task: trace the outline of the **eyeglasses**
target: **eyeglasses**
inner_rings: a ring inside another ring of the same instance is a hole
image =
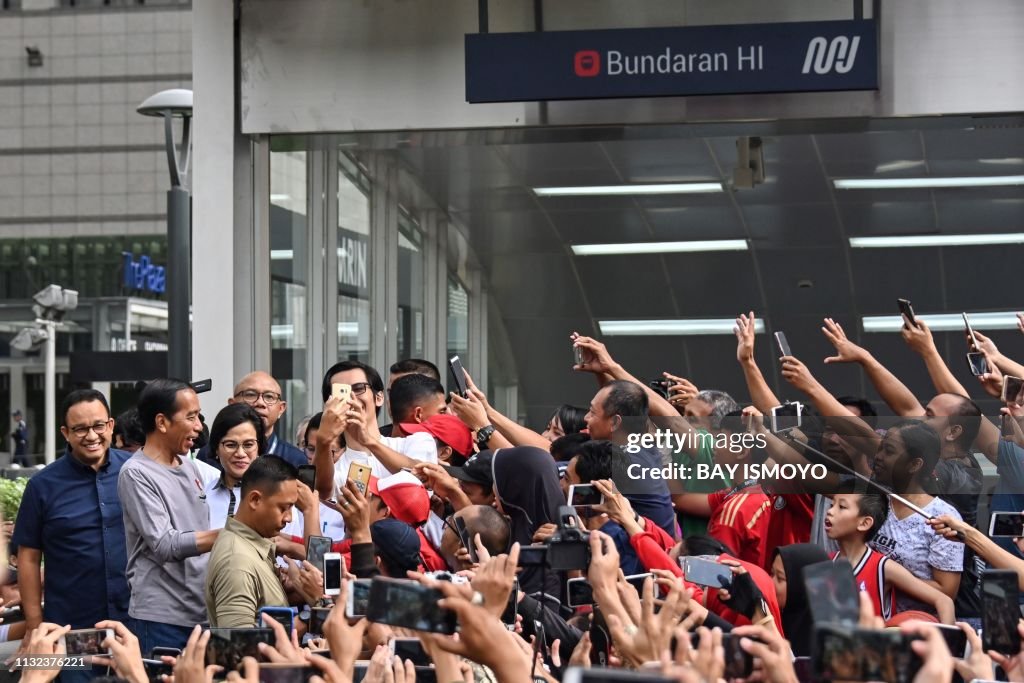
[[[110,420],[106,421],[98,421],[90,425],[81,425],[68,428],[70,432],[80,439],[85,437],[92,431],[99,435],[104,434],[110,426]]]
[[[282,400],[281,394],[272,391],[260,392],[253,390],[244,390],[234,396],[240,399],[250,405],[254,405],[261,397],[266,405],[271,406],[275,405]]]
[[[232,441],[221,441],[219,446],[229,452],[235,452],[240,448],[246,452],[251,452],[257,449],[258,445],[258,440],[247,440],[242,442]]]
[[[351,385],[351,393],[354,395],[359,395],[363,394],[366,390],[371,388],[370,383],[362,382]]]

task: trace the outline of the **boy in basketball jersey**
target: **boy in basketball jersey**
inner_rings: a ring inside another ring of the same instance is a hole
[[[880,494],[847,492],[835,494],[824,523],[826,534],[839,544],[839,552],[832,555],[833,561],[848,561],[852,565],[858,589],[868,593],[877,615],[888,621],[893,617],[894,592],[898,590],[915,599],[929,605],[942,623],[951,624],[955,622],[954,603],[947,595],[916,577],[906,568],[868,546],[868,542],[874,537],[885,521],[888,509],[886,497]],[[852,491],[852,486],[841,490]]]

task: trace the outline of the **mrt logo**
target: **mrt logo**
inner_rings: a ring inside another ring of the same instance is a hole
[[[582,50],[575,53],[574,64],[574,68],[575,74],[579,77],[592,77],[600,75],[601,66],[600,53],[594,50]]]

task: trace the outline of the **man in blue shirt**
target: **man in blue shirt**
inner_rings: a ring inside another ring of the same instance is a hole
[[[124,621],[128,618],[129,590],[125,574],[127,558],[122,510],[117,490],[118,477],[122,466],[130,457],[130,453],[110,448],[114,424],[104,394],[91,389],[72,391],[63,402],[61,431],[68,444],[66,454],[28,480],[17,518],[12,543],[18,550],[18,580],[27,630],[32,631],[43,621],[77,629],[94,627],[98,622],[110,619]],[[67,671],[60,680],[92,680],[92,671]],[[46,563],[46,587],[44,596],[40,569],[44,558]]]
[[[308,461],[303,451],[279,437],[275,432],[275,426],[286,410],[287,404],[281,392],[280,384],[269,373],[262,371],[255,371],[245,376],[235,385],[233,397],[228,399],[228,404],[243,402],[253,407],[263,420],[267,442],[267,454],[273,455],[282,459],[296,467],[307,465]],[[221,466],[216,454],[211,454],[205,445],[197,454],[198,459],[219,469]]]

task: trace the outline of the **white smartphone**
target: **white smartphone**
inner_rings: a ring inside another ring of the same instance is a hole
[[[340,594],[342,573],[342,557],[340,553],[329,552],[324,554],[324,565],[323,569],[324,587],[324,594],[327,596],[335,596]]]

